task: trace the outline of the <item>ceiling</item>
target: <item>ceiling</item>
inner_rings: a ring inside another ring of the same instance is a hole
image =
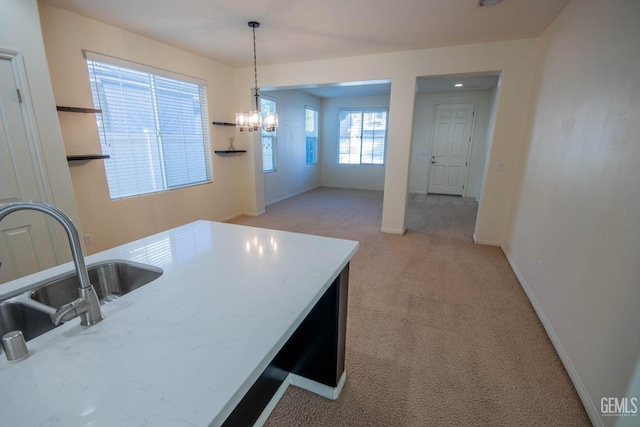
[[[451,76],[445,76],[422,78],[418,79],[417,85],[418,87],[418,93],[433,92],[462,91],[480,91],[493,89],[498,84],[499,76],[497,75],[473,75]],[[462,84],[462,87],[456,87],[455,84]]]
[[[386,95],[390,95],[391,89],[391,83],[387,80],[374,82],[370,81],[362,82],[347,82],[336,84],[314,85],[309,85],[294,88],[294,89],[303,91],[311,95],[321,98],[352,97],[369,96]]]
[[[477,0],[185,0],[39,0],[47,3],[131,31],[233,67],[252,66],[253,58],[252,34],[247,21],[256,20],[262,24],[256,31],[258,64],[268,64],[353,56],[504,40],[538,37],[570,0],[503,0],[495,6],[477,7]]]
[[[417,81],[417,93],[447,92],[454,91],[480,91],[491,90],[497,85],[499,78],[499,74],[484,75],[467,75],[445,76],[419,78]],[[314,96],[322,98],[350,97],[384,95],[389,95],[391,91],[391,82],[387,80],[382,81],[346,82],[337,84],[317,85],[310,85],[288,89],[301,90]],[[262,88],[263,93],[273,89],[271,88]],[[462,87],[456,87],[455,84],[462,84]],[[282,90],[283,88],[272,88]]]

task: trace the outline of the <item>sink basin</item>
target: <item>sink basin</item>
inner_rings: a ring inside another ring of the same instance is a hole
[[[162,270],[155,267],[123,261],[109,261],[88,267],[89,278],[98,296],[101,305],[108,303],[128,293],[149,283],[162,275]],[[55,279],[37,288],[29,296],[34,300],[51,307],[57,308],[78,298],[78,290],[79,282],[77,274],[73,274]]]
[[[15,302],[0,302],[0,336],[15,330],[21,330],[26,341],[28,341],[51,330],[56,327],[50,319],[48,314],[25,305]]]

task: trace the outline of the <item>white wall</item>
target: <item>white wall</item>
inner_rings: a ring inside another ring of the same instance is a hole
[[[413,126],[410,175],[409,182],[409,192],[426,194],[428,189],[429,171],[437,104],[450,103],[477,103],[474,132],[473,134],[468,176],[465,186],[465,196],[478,198],[480,189],[479,183],[482,178],[486,158],[487,136],[489,119],[493,106],[493,97],[491,91],[462,91],[458,92],[422,93],[416,94]]]
[[[497,84],[491,91],[491,108],[489,117],[487,121],[487,131],[485,140],[487,145],[485,151],[479,178],[476,184],[476,188],[475,192],[477,201],[481,203],[481,198],[484,178],[487,173],[487,166],[489,165],[490,143],[493,139],[496,117],[498,106],[500,79]],[[476,226],[476,232],[477,230],[477,224]]]
[[[35,120],[36,130],[40,145],[52,200],[43,200],[53,204],[70,216],[76,225],[80,224],[79,217],[66,158],[56,111],[52,87],[43,43],[37,4],[36,0],[0,0],[0,47],[21,53],[26,74],[29,94]],[[66,236],[62,232],[59,239],[63,256],[70,257]]]
[[[305,106],[313,107],[320,113],[321,99],[297,90],[281,90],[279,91],[263,91],[262,95],[275,99],[279,120],[279,125],[276,131],[277,139],[277,171],[264,174],[265,196],[265,204],[268,205],[287,198],[318,187],[320,183],[320,165],[306,165]]]
[[[490,166],[501,160],[505,166],[503,172],[496,172],[494,168],[488,168],[482,187],[482,202],[479,211],[476,241],[500,245],[503,240],[516,170],[515,165],[523,140],[528,101],[533,80],[537,40],[529,39],[373,55],[260,66],[260,81],[266,87],[297,87],[306,85],[377,80],[392,80],[391,88],[387,156],[385,172],[382,231],[402,234],[405,230],[405,215],[407,198],[414,103],[417,77],[472,73],[501,72],[501,87],[494,135],[489,156]],[[248,210],[258,212],[264,209],[264,194],[260,159],[254,151],[246,174],[249,178],[245,202]],[[253,68],[234,69],[236,108],[247,109],[251,101],[248,94],[253,82]],[[248,146],[257,144],[250,135],[242,135]]]
[[[249,148],[249,155],[228,157],[221,157],[212,153],[214,183],[112,201],[109,194],[103,160],[74,165],[70,169],[84,233],[92,234],[94,244],[86,248],[91,253],[199,219],[220,220],[237,216],[244,211],[242,192],[246,185],[246,169],[253,148],[237,141],[236,148]],[[84,49],[207,80],[209,121],[234,121],[232,69],[195,55],[97,21],[40,2],[42,30],[57,105],[88,107],[93,105],[86,62],[80,50]],[[77,150],[93,152],[101,151],[95,117],[84,114],[59,113],[66,149],[73,153]],[[227,149],[230,137],[236,135],[235,127],[210,126],[212,149]],[[56,156],[64,156],[64,150],[59,146]],[[46,105],[54,115],[53,105]]]
[[[600,400],[604,397],[622,397],[639,386],[629,383],[637,367],[640,348],[640,261],[640,82],[639,27],[640,3],[634,0],[580,0],[569,4],[542,36],[536,98],[532,104],[530,143],[522,155],[516,194],[510,216],[510,224],[503,248],[563,360],[595,424],[614,425],[616,417],[600,417]],[[638,426],[640,414],[631,421]]]
[[[321,116],[322,120],[322,130],[320,154],[321,172],[321,186],[373,190],[382,191],[384,187],[385,165],[347,165],[338,163],[339,129],[339,110],[345,108],[355,109],[378,108],[389,108],[389,95],[379,96],[345,97],[329,98],[323,99]]]

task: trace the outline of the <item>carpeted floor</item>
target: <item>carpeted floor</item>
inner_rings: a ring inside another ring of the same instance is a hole
[[[295,387],[289,388],[267,422],[268,426],[587,426],[590,422],[567,374],[500,248],[476,245],[472,241],[477,206],[473,204],[449,204],[428,202],[425,198],[410,200],[407,212],[407,233],[403,236],[380,233],[382,192],[321,188],[269,206],[264,216],[235,218],[233,223],[358,240],[361,247],[351,262],[347,330],[346,368],[347,380],[339,400],[331,401]]]

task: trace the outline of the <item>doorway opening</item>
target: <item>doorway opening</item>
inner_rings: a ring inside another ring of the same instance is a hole
[[[274,133],[277,146],[275,169],[262,173],[265,207],[275,203],[319,187],[383,191],[386,167],[386,134],[391,84],[389,80],[363,81],[281,87],[262,87],[261,93],[276,102],[279,116],[279,127]],[[306,119],[315,116],[315,122]]]
[[[409,185],[410,200],[427,203],[450,203],[456,205],[472,205],[479,206],[481,202],[482,188],[490,145],[492,139],[500,76],[498,72],[489,73],[421,77],[417,79],[417,91],[414,109]]]

